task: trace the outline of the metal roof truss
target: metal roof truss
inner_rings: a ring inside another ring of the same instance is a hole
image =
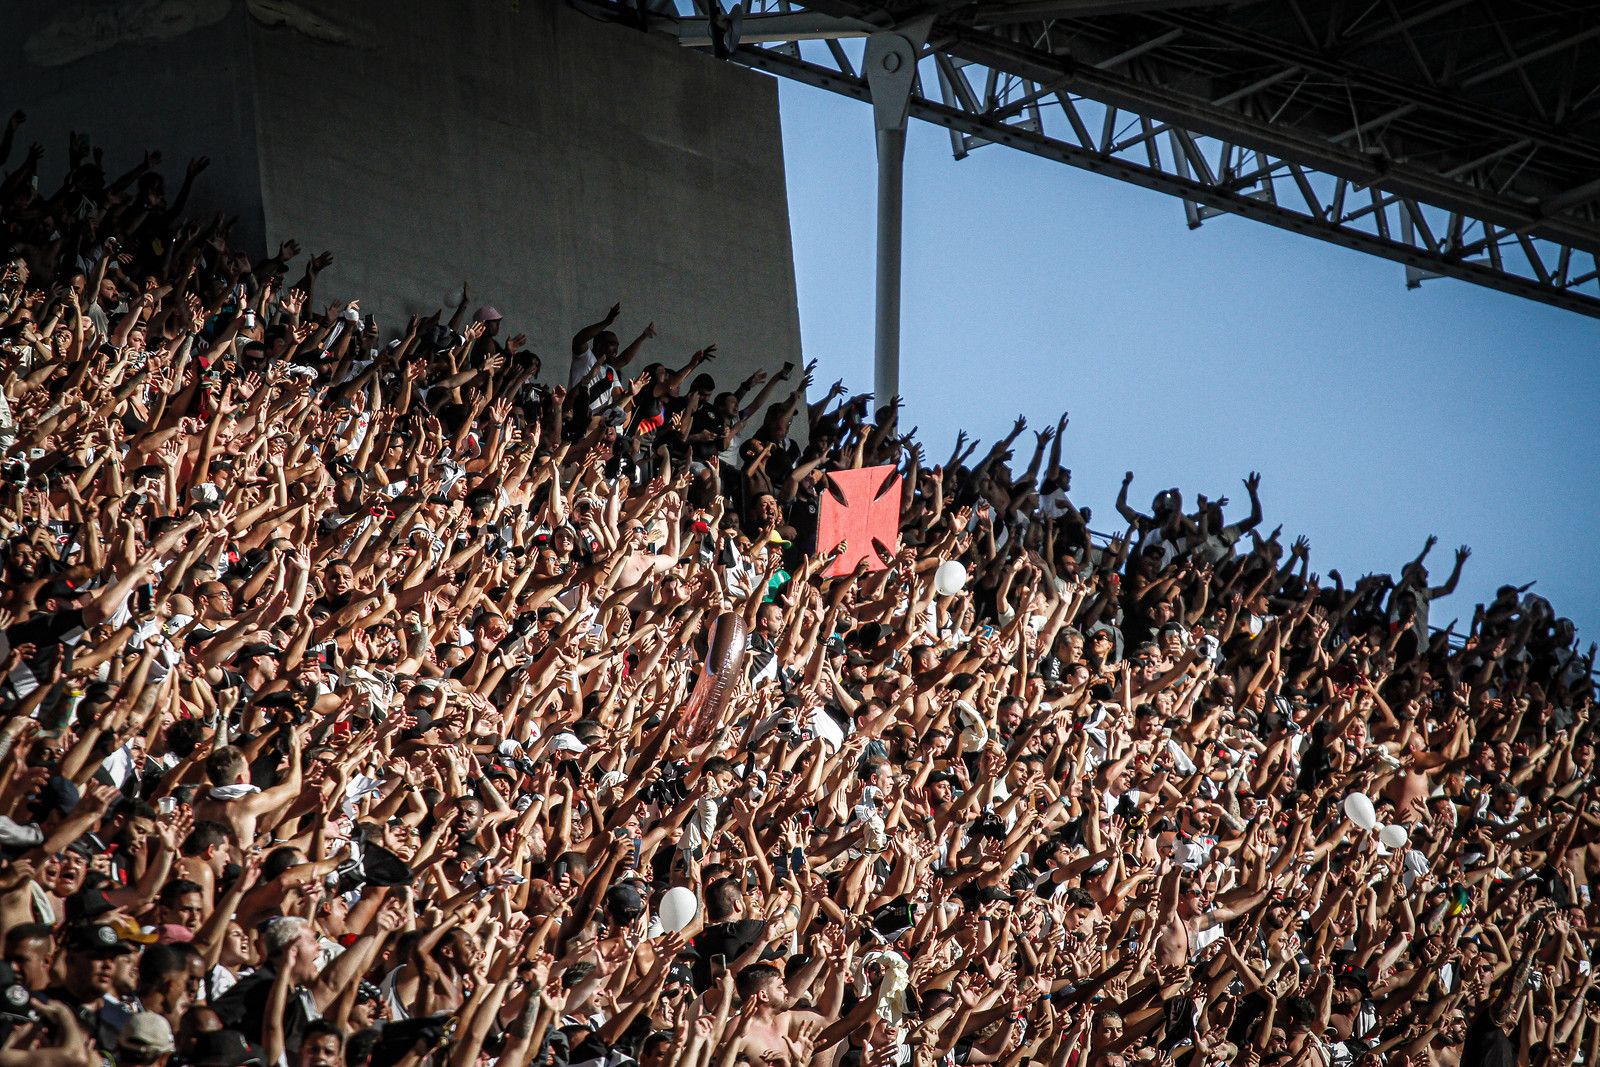
[[[746,66],[871,103],[870,85],[840,40],[894,31],[917,19],[933,25],[918,54],[909,115],[947,128],[958,160],[986,144],[1004,145],[1181,199],[1190,228],[1222,213],[1241,216],[1402,263],[1411,288],[1432,277],[1455,278],[1600,318],[1600,16],[1593,5],[1481,0],[1339,0],[1201,5],[1189,0],[1017,0],[888,7],[837,0],[759,0],[730,14],[696,0],[693,15],[655,0],[626,14]]]

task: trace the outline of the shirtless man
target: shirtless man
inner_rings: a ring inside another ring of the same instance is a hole
[[[1426,1051],[1431,1067],[1458,1067],[1467,1030],[1467,1021],[1461,1008],[1451,1008],[1440,1023],[1440,1029],[1433,1034]]]
[[[606,935],[599,939],[596,948],[602,959],[622,961],[633,955],[638,960],[637,969],[647,973],[655,965],[656,953],[652,943],[641,936],[640,924],[643,916],[643,901],[638,891],[633,886],[623,883],[609,887],[605,894],[604,905],[608,919]]]
[[[207,913],[212,909],[217,881],[221,878],[229,859],[228,840],[229,828],[224,824],[198,821],[182,845],[182,851],[175,867],[175,875],[201,885]]]
[[[627,589],[638,585],[647,579],[658,577],[677,564],[679,557],[675,552],[679,538],[677,523],[672,525],[668,543],[663,553],[655,553],[644,541],[647,531],[646,527],[635,520],[629,524],[624,537],[629,549],[624,559],[616,588]],[[641,592],[642,602],[648,604],[649,592],[647,588]]]
[[[1255,891],[1242,887],[1217,897],[1214,906],[1206,907],[1208,891],[1198,880],[1184,879],[1181,867],[1175,866],[1166,874],[1162,890],[1160,923],[1156,937],[1156,967],[1161,968],[1187,965],[1204,947],[1224,935],[1224,924],[1258,907],[1273,890],[1276,871],[1270,872],[1266,885]]]
[[[457,1010],[466,999],[466,979],[485,950],[477,938],[459,925],[462,916],[458,913],[421,937],[415,944],[410,956],[385,978],[386,991],[392,991],[394,1004],[403,1009],[405,1018],[420,1016],[426,1007],[436,1010]]]
[[[249,850],[255,844],[257,819],[293,801],[300,794],[302,785],[301,764],[302,730],[309,730],[309,724],[304,727],[288,727],[288,772],[283,782],[263,790],[249,783],[249,766],[243,753],[235,746],[225,746],[214,751],[206,760],[206,773],[213,786],[195,800],[196,819],[229,825],[241,850]]]
[[[877,995],[863,997],[849,1015],[828,1024],[826,1016],[817,1012],[787,1007],[790,997],[782,971],[770,964],[756,963],[743,968],[735,977],[735,988],[742,1001],[738,1026],[734,1039],[738,1045],[737,1053],[750,1063],[761,1063],[771,1067],[801,1067],[796,1054],[807,1047],[820,1054],[863,1026],[876,1010]]]

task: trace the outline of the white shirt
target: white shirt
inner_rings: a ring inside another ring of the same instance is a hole
[[[586,350],[573,356],[569,377],[568,389],[577,388],[578,385],[594,366],[598,360],[591,349]]]

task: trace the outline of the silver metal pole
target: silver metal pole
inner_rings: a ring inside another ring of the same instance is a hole
[[[902,128],[876,130],[878,172],[874,408],[884,407],[899,393],[900,327],[902,241],[903,169],[907,130]]]

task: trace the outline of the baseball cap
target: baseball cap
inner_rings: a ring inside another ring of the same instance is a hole
[[[31,996],[30,990],[20,982],[15,970],[10,963],[0,960],[0,1019],[11,1021],[28,1018]]]
[[[1370,997],[1370,976],[1366,969],[1353,966],[1347,966],[1335,973],[1334,978],[1335,984],[1348,984],[1353,985],[1360,989],[1364,996]]]
[[[491,306],[483,306],[476,311],[473,318],[475,322],[484,322],[500,320],[503,316],[498,310]]]
[[[116,928],[110,925],[95,923],[81,923],[68,926],[64,931],[63,946],[66,951],[84,953],[96,958],[109,958],[138,951],[138,946],[122,938]]]
[[[551,749],[557,752],[582,753],[589,747],[574,734],[568,731],[564,731],[554,736],[551,740]]]
[[[223,1029],[196,1034],[188,1061],[195,1067],[262,1067],[265,1060],[261,1050],[248,1041],[238,1030]]]
[[[642,911],[643,901],[637,889],[627,884],[618,884],[610,887],[606,892],[605,901],[607,908],[614,916],[630,918],[636,917]]]
[[[77,592],[70,583],[62,580],[52,580],[45,585],[36,596],[36,602],[42,602],[49,599],[70,600],[77,596]]]
[[[141,1012],[131,1016],[122,1028],[118,1040],[118,1047],[143,1056],[155,1056],[172,1053],[175,1048],[173,1033],[169,1022],[161,1015],[150,1012]]]
[[[103,891],[97,888],[85,887],[65,898],[65,910],[69,922],[93,919],[115,909]]]

